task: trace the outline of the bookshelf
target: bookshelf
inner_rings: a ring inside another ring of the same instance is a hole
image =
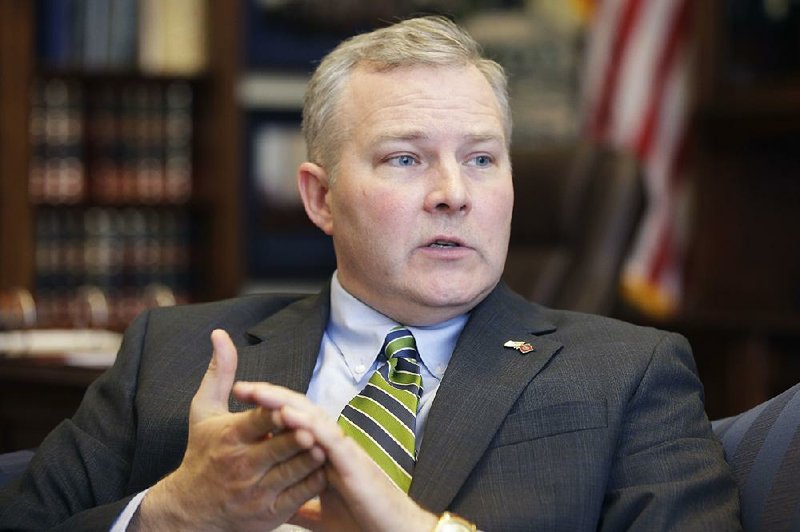
[[[800,6],[789,4],[778,6],[736,0],[718,1],[697,5],[700,30],[696,32],[699,42],[696,134],[693,147],[696,161],[697,219],[689,282],[689,311],[699,314],[729,315],[733,313],[752,317],[752,323],[800,323],[800,248],[794,244],[800,237],[800,219],[797,207],[800,190],[796,140],[800,130],[800,57],[797,53],[796,37],[800,24]]]
[[[69,5],[86,8],[77,16],[62,2],[10,0],[0,3],[1,47],[0,61],[0,290],[21,287],[31,291],[38,301],[43,325],[72,325],[67,315],[73,298],[87,285],[100,288],[112,304],[111,328],[121,328],[154,296],[153,287],[165,287],[178,301],[215,299],[235,295],[241,282],[238,200],[240,133],[235,87],[238,75],[240,3],[185,0],[170,3],[172,11],[158,12],[167,4],[149,0],[118,0],[111,2],[87,0]],[[170,28],[158,37],[129,42],[137,27],[107,27],[120,21],[112,16],[114,12],[139,15],[139,32],[148,24]],[[53,30],[86,27],[70,36]],[[112,35],[111,41],[89,46],[99,36]],[[193,9],[200,23],[185,24]],[[176,35],[193,46],[176,46]],[[64,18],[80,22],[63,25]],[[55,287],[68,287],[64,295]],[[178,58],[175,49],[185,50]]]
[[[800,212],[797,207],[800,196],[800,160],[796,156],[800,122],[800,56],[796,45],[800,19],[800,6],[794,3],[750,2],[746,0],[718,0],[696,3],[698,56],[695,70],[697,83],[695,125],[691,148],[695,194],[693,232],[686,273],[686,302],[683,314],[660,326],[682,332],[690,339],[706,390],[708,412],[715,418],[740,412],[790,387],[800,379],[800,251]]]
[[[241,200],[242,232],[247,244],[243,254],[244,291],[321,286],[335,268],[332,241],[309,221],[302,206],[296,184],[296,168],[305,158],[305,146],[301,131],[301,114],[306,84],[320,59],[341,40],[359,31],[374,27],[379,22],[371,16],[371,5],[349,6],[315,4],[302,7],[296,5],[245,0],[242,4],[244,23],[242,27],[242,62],[237,92],[242,118],[242,179],[243,192]],[[342,24],[334,23],[332,13],[343,15]],[[324,12],[332,15],[319,17]]]
[[[27,195],[27,172],[29,155],[27,102],[29,97],[29,85],[33,70],[33,3],[22,0],[0,2],[0,199],[2,205],[0,215],[0,288],[19,286],[31,288],[33,280],[32,264],[34,252],[32,221],[32,213]]]

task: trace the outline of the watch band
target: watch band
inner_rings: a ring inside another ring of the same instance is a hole
[[[476,532],[477,528],[476,525],[465,519],[455,514],[446,511],[441,515],[433,532]]]

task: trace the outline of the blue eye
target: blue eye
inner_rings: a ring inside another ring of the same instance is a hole
[[[399,155],[389,158],[388,160],[392,165],[402,167],[408,167],[413,166],[418,162],[412,155],[404,154],[403,155]]]
[[[481,167],[488,167],[494,162],[491,156],[483,154],[485,155],[478,155],[472,158],[471,162],[474,166]]]

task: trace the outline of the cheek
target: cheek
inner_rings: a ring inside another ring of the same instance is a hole
[[[494,234],[501,236],[509,232],[512,215],[514,198],[513,193],[513,189],[507,189],[503,188],[495,191],[487,191],[484,196],[485,218],[487,228],[490,228]]]
[[[391,250],[399,247],[390,245],[392,243],[400,244],[408,233],[412,225],[409,220],[404,219],[403,201],[393,191],[366,187],[351,189],[348,194],[339,198],[339,212],[336,221],[336,226],[340,238],[348,242],[348,246],[357,251],[357,260],[365,260],[376,255],[391,255]]]
[[[369,231],[392,232],[407,232],[410,228],[405,217],[413,203],[412,199],[401,194],[396,190],[385,188],[373,190],[363,190],[360,204],[359,213],[364,223]]]

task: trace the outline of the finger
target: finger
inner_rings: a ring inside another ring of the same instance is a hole
[[[337,476],[346,478],[352,475],[366,474],[372,477],[386,477],[363,450],[355,441],[345,435],[337,423],[329,418],[320,419],[307,409],[296,409],[290,406],[281,408],[281,416],[287,427],[299,432],[305,430],[310,432],[316,444],[323,449],[327,458],[337,474]]]
[[[298,431],[286,431],[250,447],[248,454],[253,468],[267,471],[292,458],[301,453],[308,453],[315,447],[313,437],[308,431],[302,430]],[[319,463],[324,462],[324,452],[318,448],[313,451],[313,455]],[[299,477],[305,476],[308,472]]]
[[[313,406],[313,403],[304,395],[284,387],[262,382],[237,382],[233,388],[233,394],[241,401],[255,404],[271,410],[276,410],[286,405],[290,405],[296,408],[304,408]]]
[[[212,358],[198,390],[193,398],[191,416],[193,422],[213,414],[228,412],[228,401],[235,378],[237,362],[237,355],[236,348],[225,330],[217,329],[210,334],[213,347]]]
[[[332,419],[326,415],[320,415],[316,407],[312,408],[297,408],[291,405],[286,405],[279,410],[281,422],[287,429],[298,431],[306,431],[310,432],[313,439],[324,448],[334,448],[339,444],[339,440],[345,437],[343,432],[337,423]]]
[[[273,411],[260,407],[256,407],[240,414],[239,419],[236,421],[238,434],[241,441],[251,443],[261,441],[276,434],[283,429],[282,419],[278,412]]]
[[[346,438],[338,424],[321,409],[315,405],[305,396],[283,387],[266,383],[244,382],[237,382],[233,393],[242,400],[258,404],[265,408],[274,409],[272,417],[277,423],[289,429],[293,429],[299,434],[308,430],[316,444],[323,448],[330,459],[330,452],[335,451],[340,473],[352,470],[352,466],[347,465],[350,459],[348,453],[353,452],[351,447],[358,447],[351,439]],[[362,450],[363,458],[370,464],[374,464]],[[280,415],[275,415],[276,410]]]
[[[353,439],[345,435],[336,422],[321,422],[317,419],[311,419],[307,410],[297,410],[287,405],[280,410],[286,427],[306,427],[313,433],[316,443],[323,448],[328,459],[325,466],[326,476],[331,487],[340,495],[353,519],[364,529],[432,529],[435,522],[434,516],[422,511],[402,490],[401,491]],[[416,516],[417,521],[408,521],[409,516]],[[387,526],[387,522],[394,522],[393,526]],[[323,517],[326,512],[323,503]]]
[[[276,464],[267,471],[259,482],[260,487],[266,491],[276,495],[280,493],[309,476],[317,469],[321,469],[325,462],[325,454],[318,448],[309,450],[297,454],[287,459]]]
[[[327,488],[327,482],[325,473],[322,468],[318,468],[306,477],[283,490],[274,500],[273,507],[276,514],[286,514],[291,515],[298,511],[301,506],[322,493]]]
[[[325,428],[331,438],[341,433],[333,419],[323,410],[312,402],[304,395],[284,387],[261,382],[237,382],[234,387],[233,393],[240,400],[260,405],[260,409],[269,409],[271,419],[275,425],[283,428],[306,429],[313,433],[317,430],[314,426],[317,422],[323,425],[319,428]],[[302,421],[295,426],[288,426],[282,412],[289,408],[293,412],[303,412],[304,416],[296,418]]]

